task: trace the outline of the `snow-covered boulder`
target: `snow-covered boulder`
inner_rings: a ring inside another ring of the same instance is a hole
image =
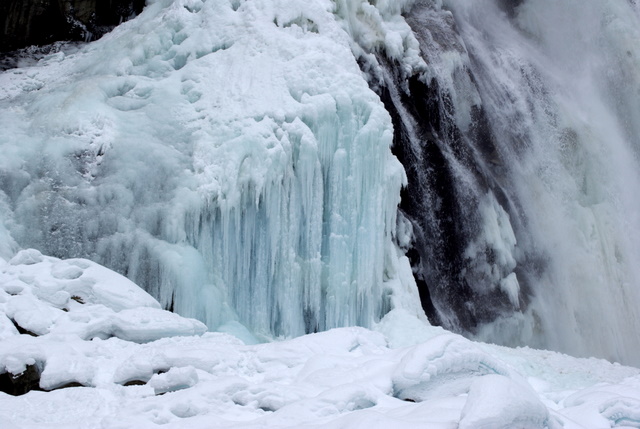
[[[39,379],[39,387],[47,390],[71,384],[94,385],[99,382],[99,374],[103,369],[100,360],[91,359],[101,347],[94,340],[107,340],[113,337],[127,342],[144,343],[168,337],[202,335],[207,329],[205,325],[195,319],[188,319],[162,309],[156,300],[129,280],[118,274],[86,259],[61,260],[43,255],[35,249],[26,249],[19,252],[7,262],[0,261],[0,372],[7,379],[3,389],[12,393],[25,393],[27,383],[37,388],[32,379]]]

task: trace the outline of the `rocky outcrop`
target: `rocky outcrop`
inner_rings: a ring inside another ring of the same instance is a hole
[[[40,45],[52,43],[61,40],[88,41],[97,39],[123,21],[141,12],[146,0],[5,0],[0,3],[0,23],[1,27],[0,46],[0,52],[4,52],[18,49],[31,45]]]
[[[39,386],[40,378],[42,370],[39,365],[35,364],[33,365],[27,365],[25,370],[21,373],[16,375],[6,372],[0,374],[0,391],[10,395],[17,396],[25,394],[33,390],[42,390]]]

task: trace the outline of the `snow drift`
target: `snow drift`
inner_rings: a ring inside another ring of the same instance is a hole
[[[392,310],[373,332],[362,328],[341,328],[284,341],[249,346],[224,333],[205,333],[202,323],[159,309],[159,304],[127,279],[96,264],[82,259],[59,260],[32,249],[22,251],[8,262],[0,258],[0,424],[4,428],[108,427],[113,428],[197,428],[298,427],[439,428],[548,428],[636,427],[640,405],[640,370],[593,359],[577,359],[555,353],[525,349],[510,349],[477,343],[429,325],[402,310]]]

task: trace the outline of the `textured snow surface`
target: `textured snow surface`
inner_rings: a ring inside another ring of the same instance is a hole
[[[77,336],[84,340],[115,337],[130,341],[145,342],[169,336],[203,334],[207,326],[195,320],[182,318],[173,313],[161,309],[157,301],[126,278],[93,262],[83,259],[62,260],[44,256],[34,248],[18,252],[8,263],[0,258],[0,305],[6,318],[2,317],[4,330],[0,332],[0,338],[7,338],[17,333],[11,322],[35,335],[66,336]]]
[[[552,352],[506,348],[478,343],[425,324],[407,312],[394,309],[378,326],[376,332],[362,328],[341,328],[280,342],[248,345],[225,333],[205,333],[201,323],[159,310],[157,302],[125,278],[89,261],[79,259],[63,260],[44,256],[33,249],[22,251],[10,261],[0,260],[0,373],[20,374],[31,364],[41,369],[40,390],[13,397],[0,391],[0,428],[262,428],[475,428],[582,428],[637,427],[640,414],[640,370],[599,360],[574,358]],[[10,319],[28,326],[37,336],[18,333]]]

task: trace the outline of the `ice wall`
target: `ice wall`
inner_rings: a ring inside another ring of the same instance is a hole
[[[401,164],[391,155],[392,130],[390,118],[376,95],[367,87],[353,55],[348,19],[362,2],[250,1],[152,1],[140,16],[77,53],[52,55],[33,68],[11,70],[1,75],[1,183],[2,195],[11,209],[5,223],[18,244],[61,257],[90,257],[126,275],[158,298],[162,305],[187,316],[202,319],[211,329],[237,319],[261,336],[292,336],[338,326],[371,325],[394,305],[408,306],[420,313],[406,258],[393,245],[400,188],[405,178]],[[386,15],[399,17],[399,10],[390,10]]]

